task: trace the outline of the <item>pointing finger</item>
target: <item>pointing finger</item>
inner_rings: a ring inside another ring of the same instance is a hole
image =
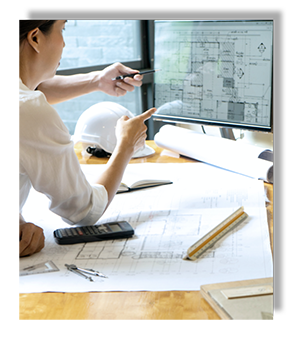
[[[144,121],[148,120],[156,111],[156,108],[152,108],[148,110],[140,115],[139,114],[139,118],[140,118]]]

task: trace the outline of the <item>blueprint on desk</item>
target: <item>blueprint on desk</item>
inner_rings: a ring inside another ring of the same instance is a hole
[[[154,291],[175,290],[199,290],[201,284],[268,277],[273,275],[272,260],[266,214],[263,182],[245,177],[203,164],[129,164],[125,175],[131,177],[167,179],[173,180],[173,184],[116,195],[111,205],[99,222],[127,220],[135,230],[135,235],[128,239],[61,246],[53,242],[53,229],[68,226],[57,216],[48,211],[48,199],[33,190],[22,213],[27,221],[31,221],[44,228],[46,237],[46,247],[39,253],[20,259],[20,269],[48,261],[53,262],[60,270],[39,274],[20,276],[20,293],[51,291],[74,292],[99,291],[127,291],[150,290]],[[182,259],[191,245],[242,205],[249,216],[245,221],[211,248],[198,261],[187,261]],[[97,270],[107,275],[108,279],[96,278],[91,282],[68,271],[64,263]],[[81,165],[89,180],[93,175],[104,169],[104,165]]]

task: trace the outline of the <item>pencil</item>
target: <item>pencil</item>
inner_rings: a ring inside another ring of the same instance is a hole
[[[116,78],[112,78],[113,82],[115,80],[122,80],[127,77],[132,77],[132,78],[136,75],[142,75],[157,72],[155,71],[159,71],[159,69],[155,69],[151,70],[143,71],[136,73],[132,74],[128,74],[117,76]]]

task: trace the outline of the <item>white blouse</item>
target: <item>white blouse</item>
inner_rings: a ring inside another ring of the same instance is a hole
[[[82,172],[76,155],[74,151],[74,146],[67,128],[54,108],[48,103],[44,94],[40,91],[33,91],[26,87],[20,79],[19,100],[19,157],[20,213],[20,219],[22,219],[21,212],[29,193],[31,186],[37,191],[45,194],[50,200],[50,210],[62,217],[63,220],[69,224],[88,225],[94,224],[100,218],[104,211],[108,201],[108,195],[104,186],[100,185],[90,185]]]

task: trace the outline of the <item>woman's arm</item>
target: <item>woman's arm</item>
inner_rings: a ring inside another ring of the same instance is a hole
[[[78,74],[67,76],[56,75],[51,79],[39,84],[38,89],[44,93],[47,99],[50,104],[56,104],[76,97],[96,91],[100,91],[113,96],[123,96],[129,91],[133,91],[135,87],[141,87],[143,76],[137,74],[134,78],[128,77],[123,80],[111,80],[119,75],[134,74],[139,72],[123,65],[119,63],[115,63],[101,71],[96,71],[84,74]]]
[[[148,119],[149,119],[156,110],[154,107],[138,116],[130,119],[128,117],[124,116],[118,120],[116,130],[117,144],[107,164],[107,168],[103,173],[96,181],[96,183],[103,185],[106,189],[108,193],[108,203],[106,207],[108,207],[115,195],[120,185],[125,169],[135,151],[144,146],[146,137],[146,132],[147,128],[144,123]]]

